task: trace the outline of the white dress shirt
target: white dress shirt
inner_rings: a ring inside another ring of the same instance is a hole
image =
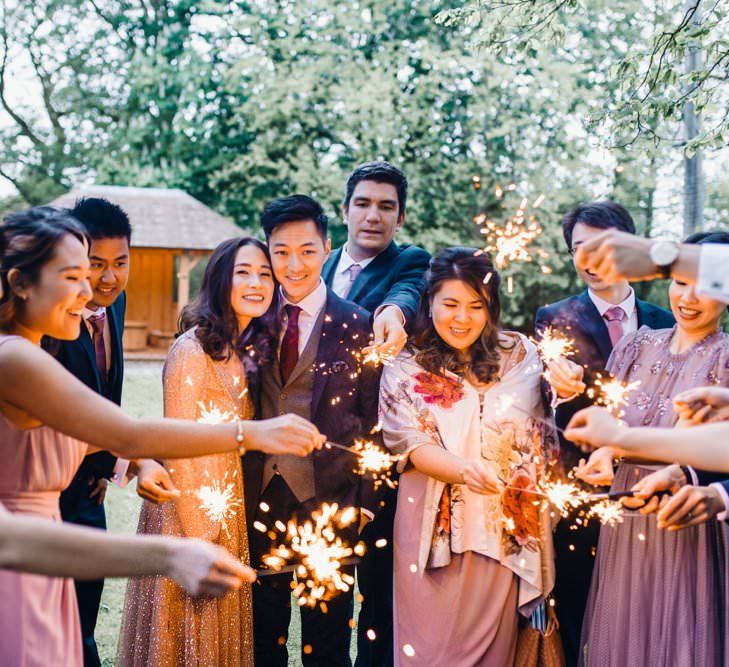
[[[339,296],[346,299],[352,283],[350,279],[350,267],[354,264],[358,264],[363,270],[376,256],[359,261],[356,261],[349,255],[346,244],[342,249],[339,261],[335,269],[331,289]]]
[[[327,293],[326,284],[320,279],[318,286],[307,296],[296,304],[286,298],[283,288],[281,288],[283,317],[282,318],[282,331],[279,343],[280,346],[286,331],[288,320],[284,306],[289,304],[294,305],[300,308],[298,324],[299,333],[298,342],[298,351],[300,355],[304,349],[310,337],[317,318],[326,305]]]
[[[700,246],[700,254],[697,281],[697,292],[705,296],[729,304],[729,272],[726,268],[729,264],[729,245],[719,244],[705,244]]]
[[[633,288],[629,286],[629,294],[623,301],[618,304],[613,304],[606,301],[601,298],[588,289],[588,294],[591,300],[599,312],[600,316],[604,318],[605,312],[611,308],[620,307],[626,314],[626,319],[621,322],[623,332],[623,336],[638,330],[638,318],[635,294]]]

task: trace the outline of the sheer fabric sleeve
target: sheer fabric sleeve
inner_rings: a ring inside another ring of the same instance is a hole
[[[402,359],[398,358],[391,366],[385,367],[380,384],[380,399],[379,406],[384,444],[391,452],[402,457],[397,469],[400,473],[407,467],[409,456],[414,450],[423,445],[440,445],[435,425],[427,409],[420,400],[415,398],[410,375],[406,370]]]
[[[165,417],[197,421],[205,407],[203,400],[205,395],[209,372],[206,355],[193,335],[188,333],[176,341],[167,358],[163,372],[164,408]],[[181,492],[180,497],[172,501],[184,535],[217,542],[221,526],[219,522],[213,522],[202,507],[199,492],[202,488],[211,484],[210,473],[215,470],[214,457],[201,457],[193,459],[165,460],[165,464],[175,485]]]

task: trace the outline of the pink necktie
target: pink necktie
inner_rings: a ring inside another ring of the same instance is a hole
[[[106,312],[89,317],[88,321],[91,326],[93,331],[92,340],[98,372],[102,382],[102,386],[106,386],[108,372],[106,358],[106,352],[104,340],[104,327],[106,319]]]
[[[623,336],[623,327],[622,322],[626,320],[627,316],[625,312],[621,307],[616,306],[608,309],[603,316],[607,323],[608,332],[613,348]]]
[[[351,290],[353,285],[362,270],[362,268],[359,264],[355,263],[348,268],[349,274],[349,287],[347,291],[347,296]]]

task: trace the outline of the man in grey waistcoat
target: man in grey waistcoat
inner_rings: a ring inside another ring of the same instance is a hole
[[[367,437],[377,422],[379,372],[358,362],[357,353],[370,342],[370,317],[366,310],[337,296],[321,281],[321,272],[330,250],[326,218],[320,205],[308,196],[296,195],[275,200],[267,204],[260,219],[271,251],[273,269],[280,286],[278,301],[281,323],[280,349],[274,361],[260,372],[259,418],[293,412],[312,421],[330,440],[346,446],[353,446],[355,437]],[[285,456],[267,456],[251,451],[244,459],[246,503],[252,561],[257,567],[272,545],[269,535],[251,527],[256,521],[271,527],[275,521],[304,520],[325,502],[360,509],[360,521],[343,530],[342,538],[351,545],[357,541],[358,530],[375,514],[383,491],[374,489],[372,480],[355,475],[353,456],[339,449],[324,449],[302,459]],[[291,573],[262,577],[254,587],[254,616],[255,664],[285,667],[288,663],[286,644],[291,611]],[[319,608],[301,607],[302,657],[303,665],[350,665],[352,590],[328,600],[326,614]]]

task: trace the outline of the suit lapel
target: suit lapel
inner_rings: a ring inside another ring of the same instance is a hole
[[[85,354],[96,384],[96,392],[102,394],[103,394],[101,380],[96,362],[95,354],[90,334],[85,320],[82,324],[80,334],[77,341]]]
[[[301,374],[309,369],[316,373],[318,369],[313,366],[317,358],[317,352],[321,336],[323,323],[327,309],[327,303],[319,314],[315,322],[308,340],[298,359],[296,364],[285,386],[287,386],[296,381]]]
[[[313,422],[316,418],[317,411],[329,378],[329,373],[327,372],[340,346],[337,338],[341,315],[338,305],[340,299],[333,292],[328,291],[326,305],[324,311],[328,315],[323,319],[320,339],[325,340],[330,344],[319,344],[315,362],[315,372],[312,391],[312,398],[310,414]]]
[[[354,282],[350,291],[347,296],[347,300],[356,302],[371,278],[380,276],[389,264],[396,259],[399,254],[399,248],[393,240],[388,247],[371,261],[360,273]]]
[[[638,327],[647,326],[652,329],[659,328],[656,326],[655,313],[653,309],[649,308],[646,302],[636,299],[636,306],[638,322]]]
[[[327,287],[331,287],[336,269],[340,260],[342,252],[342,248],[339,248],[333,252],[328,260],[325,264],[322,271],[322,278]]]
[[[123,357],[123,347],[122,343],[123,327],[123,323],[120,319],[120,315],[112,305],[107,311],[110,330],[111,352],[111,368],[108,378],[109,392],[113,398],[116,394],[122,379]]]
[[[577,297],[580,304],[578,315],[580,325],[587,335],[592,337],[605,360],[609,358],[612,350],[612,346],[606,323],[590,298],[587,289]]]

